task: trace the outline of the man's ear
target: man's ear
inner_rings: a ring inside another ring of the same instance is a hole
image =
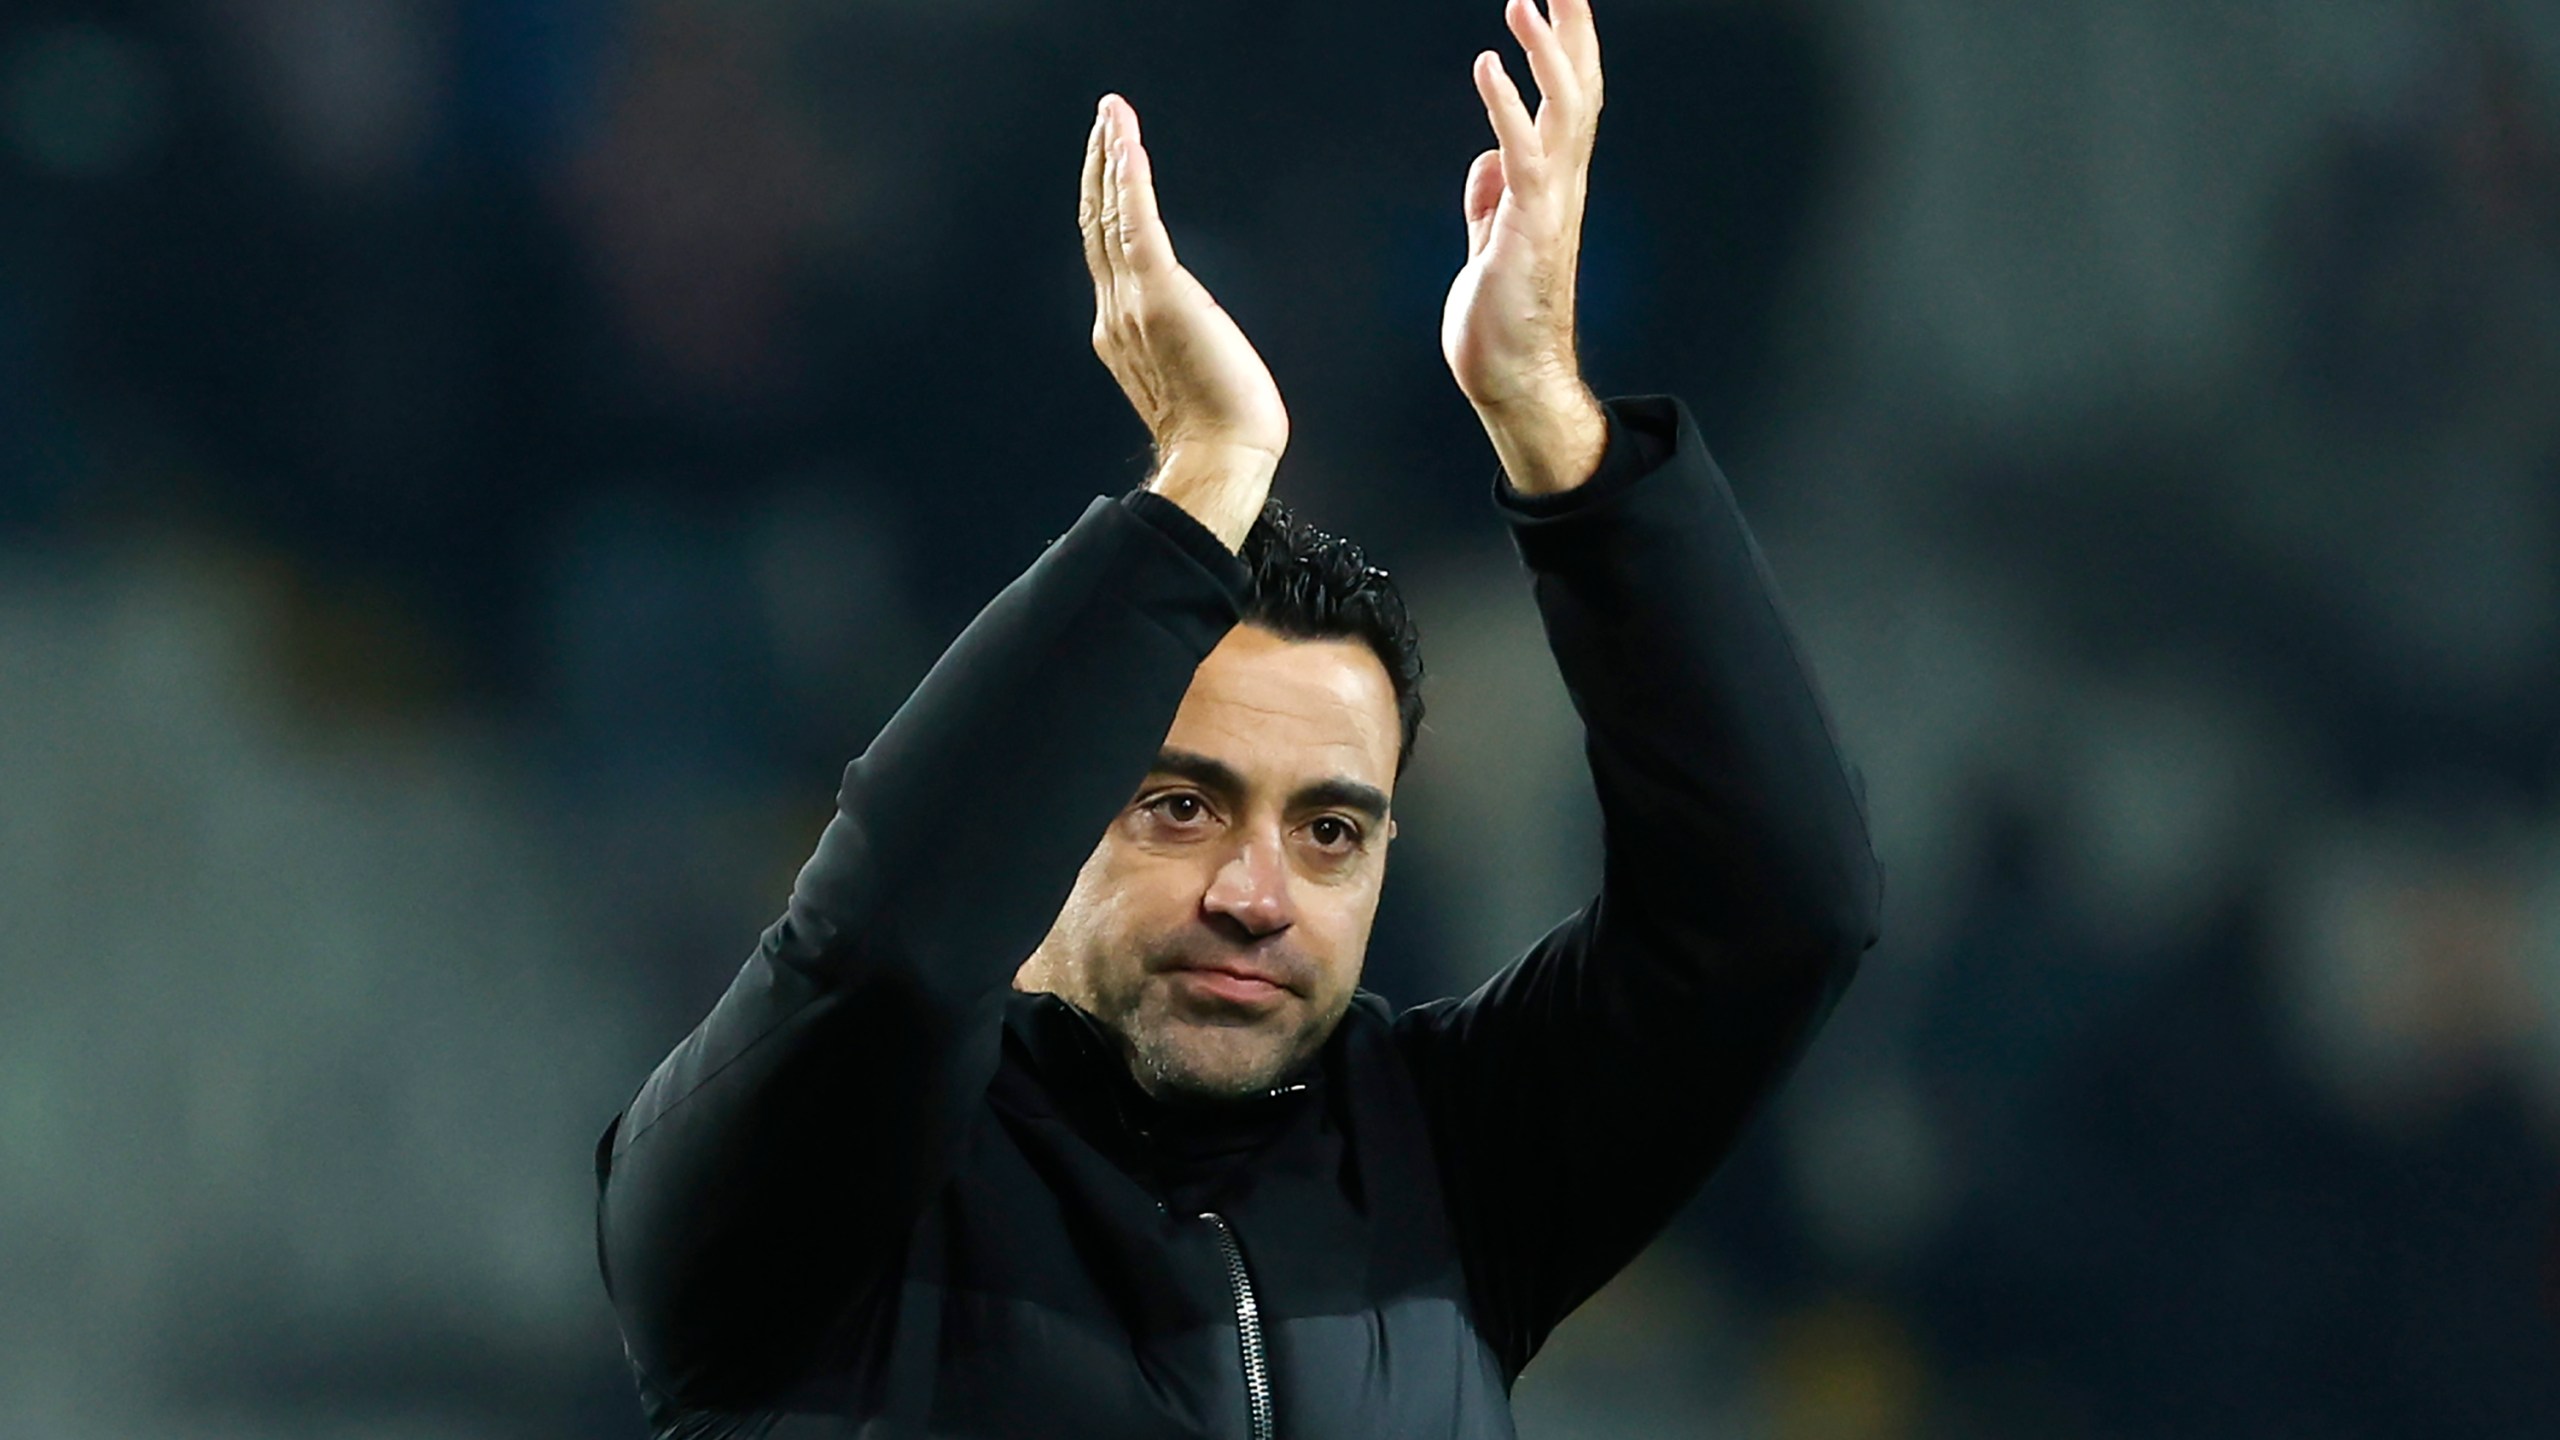
[[[1391,817],[1387,823],[1386,838],[1390,841],[1395,839],[1398,832],[1397,821]]]

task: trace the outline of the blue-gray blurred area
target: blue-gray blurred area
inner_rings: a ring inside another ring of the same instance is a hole
[[[744,958],[826,815],[839,770],[950,635],[1092,497],[1140,478],[1146,438],[1092,352],[1073,191],[1092,104],[1116,88],[1142,111],[1176,245],[1269,357],[1296,419],[1283,491],[1405,578],[1435,677],[1369,978],[1399,1002],[1470,985],[1579,900],[1596,867],[1575,729],[1487,494],[1493,459],[1437,353],[1438,307],[1461,258],[1460,179],[1488,136],[1467,63],[1506,39],[1495,0],[1354,6],[1186,0],[14,0],[0,15],[0,1431],[37,1440],[601,1440],[641,1429],[591,1249],[593,1139]],[[1525,1436],[1806,1440],[2503,1440],[2560,1435],[2560,1338],[2547,1308],[2560,1199],[2560,8],[2539,0],[1601,0],[1609,83],[1584,259],[1585,354],[1598,390],[1686,397],[1759,528],[1868,792],[1888,878],[1887,938],[1791,1087],[1656,1250],[1564,1329],[1518,1391]]]

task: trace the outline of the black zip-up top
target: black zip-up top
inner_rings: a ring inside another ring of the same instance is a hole
[[[1730,493],[1677,399],[1613,400],[1601,473],[1558,497],[1496,492],[1533,580],[1553,654],[1583,721],[1606,833],[1601,892],[1473,994],[1397,1013],[1363,992],[1319,1054],[1268,1095],[1226,1106],[1173,1110],[1146,1097],[1093,1021],[1063,1001],[1008,986],[1055,917],[1085,857],[1144,777],[1196,667],[1236,621],[1245,572],[1206,530],[1159,496],[1100,500],[973,622],[845,776],[838,809],[775,923],[710,1014],[659,1066],[597,1146],[599,1252],[649,1418],[658,1437],[1509,1437],[1509,1387],[1557,1323],[1632,1258],[1697,1187],[1830,1009],[1876,931],[1880,881],[1855,790]]]

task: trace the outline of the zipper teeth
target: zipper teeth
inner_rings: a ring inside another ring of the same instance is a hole
[[[1228,1269],[1235,1300],[1249,1408],[1249,1431],[1254,1440],[1275,1440],[1272,1394],[1257,1302],[1239,1245],[1229,1224],[1216,1212],[1203,1212],[1200,1217],[1216,1229]]]

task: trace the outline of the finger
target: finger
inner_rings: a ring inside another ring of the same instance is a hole
[[[1537,0],[1507,0],[1505,15],[1513,33],[1523,49],[1541,97],[1538,114],[1542,135],[1552,144],[1557,128],[1579,110],[1581,87],[1570,60],[1548,18],[1538,8]]]
[[[1494,217],[1504,186],[1501,152],[1497,149],[1481,152],[1470,166],[1462,195],[1462,207],[1467,231],[1467,256],[1471,260],[1482,251],[1491,234]]]
[[[1133,109],[1126,113],[1120,147],[1121,215],[1124,229],[1119,242],[1132,271],[1140,275],[1161,274],[1177,263],[1170,237],[1161,220],[1152,180],[1151,160],[1141,141]]]
[[[1127,264],[1122,245],[1124,193],[1122,181],[1122,146],[1118,143],[1119,117],[1106,96],[1103,124],[1103,165],[1098,228],[1101,248],[1106,262],[1105,284],[1113,283],[1126,273]]]
[[[1550,16],[1554,30],[1588,91],[1595,93],[1601,70],[1601,57],[1590,0],[1549,0]]]
[[[1513,185],[1534,180],[1544,153],[1533,119],[1498,55],[1489,50],[1479,54],[1474,71],[1476,83],[1502,151],[1505,172]]]
[[[1078,217],[1086,262],[1097,288],[1108,284],[1107,260],[1102,246],[1101,221],[1104,162],[1102,115],[1099,106],[1092,127],[1089,131],[1082,166]]]
[[[1528,59],[1541,96],[1535,120],[1546,155],[1569,156],[1587,154],[1598,106],[1596,86],[1587,86],[1548,17],[1539,12],[1536,0],[1508,0],[1505,13]]]

